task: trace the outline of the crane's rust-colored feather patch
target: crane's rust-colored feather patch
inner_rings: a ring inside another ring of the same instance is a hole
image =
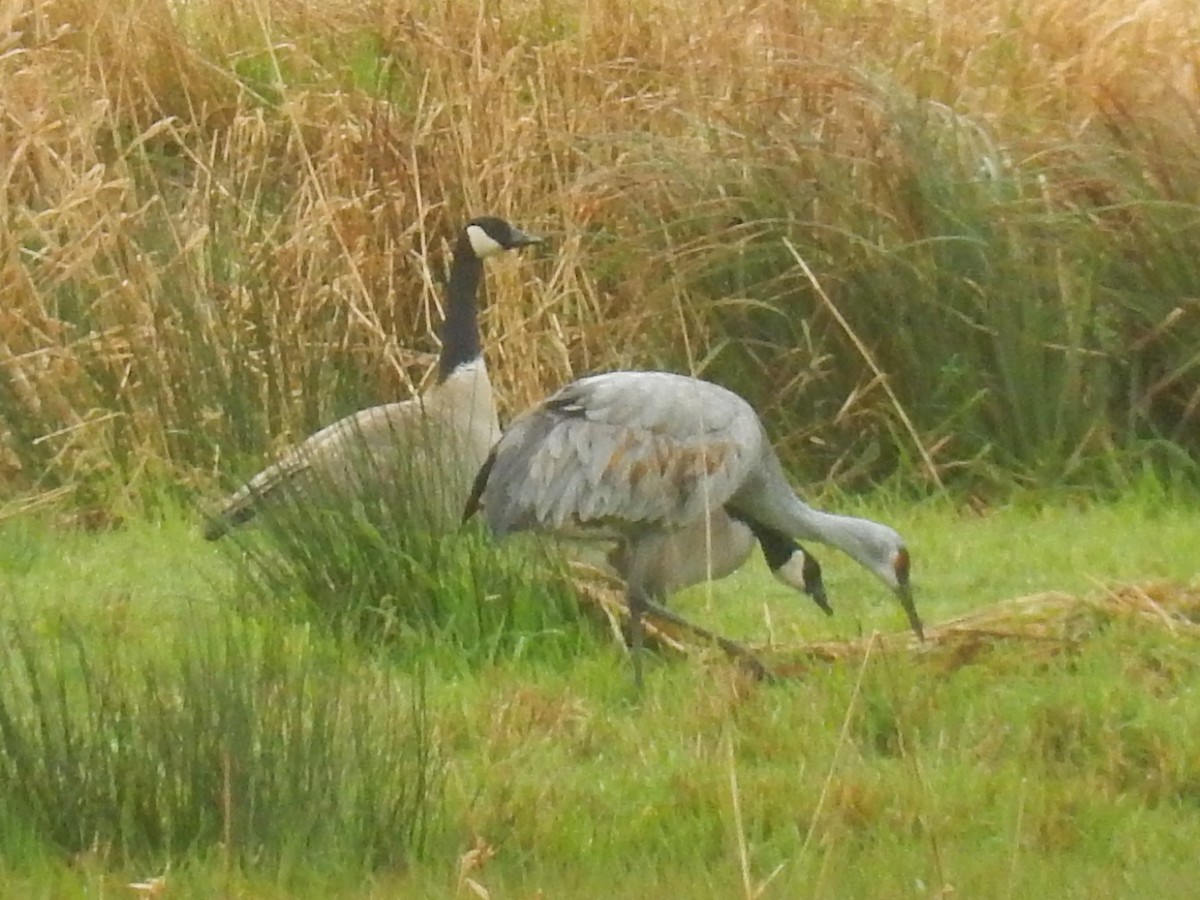
[[[628,454],[628,440],[626,442],[619,444],[613,449],[604,468],[604,476],[615,476],[624,463],[625,459]]]
[[[706,475],[712,476],[725,467],[733,450],[732,445],[725,443],[708,444],[702,450]]]

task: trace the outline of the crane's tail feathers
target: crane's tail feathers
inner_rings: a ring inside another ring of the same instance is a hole
[[[495,464],[497,455],[495,447],[493,449],[476,475],[462,515],[462,523],[468,521],[482,506],[482,498],[491,472]]]
[[[534,464],[543,439],[554,426],[555,420],[539,407],[516,420],[495,445],[477,475],[464,510],[463,522],[483,508],[490,528],[496,537],[503,537],[513,531],[519,531],[541,523],[535,511],[541,493]]]
[[[227,499],[222,509],[217,513],[210,516],[203,529],[203,537],[210,541],[217,540],[234,528],[252,519],[258,513],[258,504],[267,492],[261,488],[256,488],[252,482],[241,488]]]

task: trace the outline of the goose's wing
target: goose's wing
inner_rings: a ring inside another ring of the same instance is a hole
[[[517,419],[503,435],[476,480],[466,514],[483,504],[490,527],[498,534],[527,529],[558,530],[577,528],[635,528],[640,525],[674,528],[702,517],[706,510],[722,506],[742,484],[762,451],[763,429],[751,407],[737,395],[716,385],[684,376],[653,372],[619,372],[585,378],[569,385]]]
[[[203,534],[207,540],[216,540],[232,528],[253,518],[263,504],[312,482],[316,470],[336,478],[345,470],[352,470],[354,448],[359,445],[369,450],[383,443],[394,440],[398,431],[421,412],[419,403],[411,400],[362,410],[325,427],[291,449],[276,462],[263,470],[226,498],[218,511],[211,516],[205,524]]]

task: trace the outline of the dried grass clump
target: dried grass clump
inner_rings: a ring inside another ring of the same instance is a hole
[[[1088,597],[1052,591],[1007,600],[925,628],[925,641],[920,641],[910,633],[874,634],[847,641],[815,641],[796,645],[750,645],[776,675],[798,678],[818,664],[860,662],[870,653],[886,651],[911,655],[918,663],[949,672],[966,665],[986,661],[987,654],[1001,649],[1025,662],[1044,661],[1075,650],[1117,622],[1132,623],[1163,630],[1183,640],[1200,641],[1200,587],[1161,582],[1117,586]],[[596,619],[607,622],[616,640],[622,641],[623,623],[629,617],[620,580],[587,565],[575,564],[576,585],[584,608]],[[674,654],[686,656],[715,653],[711,645],[668,625],[656,624],[652,619],[646,623],[650,643]]]
[[[353,408],[413,393],[432,350],[445,240],[467,215],[495,211],[554,238],[552,258],[495,273],[486,344],[503,404],[517,410],[584,370],[652,365],[705,373],[749,394],[773,423],[786,454],[813,461],[813,475],[885,472],[911,454],[889,401],[784,247],[789,238],[894,384],[938,466],[952,473],[1013,444],[1015,460],[1072,459],[1109,447],[1117,428],[1101,421],[1118,397],[1131,398],[1119,426],[1187,441],[1200,415],[1194,336],[1200,326],[1191,256],[1200,191],[1194,148],[1200,141],[1199,27],[1190,0],[1081,0],[847,4],[659,0],[483,4],[196,0],[186,2],[10,3],[0,14],[0,487],[11,493],[75,491],[102,504],[161,480],[206,486]],[[926,377],[928,318],[944,323],[937,344],[973,350],[953,372],[1033,372],[1052,395],[1013,408],[1085,410],[1078,421],[1028,423],[1004,407],[1005,392],[1023,397],[1031,385]],[[1006,308],[1024,342],[997,350]],[[1082,405],[1078,384],[1097,385]]]
[[[861,660],[870,646],[912,653],[918,660],[942,671],[951,671],[965,665],[984,661],[990,652],[1001,649],[1029,662],[1046,660],[1078,648],[1117,622],[1133,622],[1164,630],[1183,639],[1200,640],[1200,589],[1164,582],[1116,586],[1094,595],[1077,595],[1051,591],[1003,601],[926,628],[926,640],[920,643],[911,634],[876,635],[845,642],[816,642],[795,650],[778,648],[779,670],[799,674],[811,663]]]

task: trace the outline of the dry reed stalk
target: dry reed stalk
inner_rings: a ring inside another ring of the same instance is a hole
[[[693,368],[701,372],[723,345],[708,311],[695,303],[688,280],[712,255],[753,234],[717,226],[738,216],[737,194],[764,170],[817,185],[829,160],[848,160],[857,188],[854,198],[819,196],[802,216],[836,229],[840,202],[864,204],[883,221],[908,222],[902,176],[910,166],[885,98],[903,95],[968,119],[1001,139],[995,151],[1028,160],[1108,119],[1183,145],[1200,131],[1196,58],[1200,29],[1189,0],[1060,0],[1014,9],[1010,2],[884,3],[848,11],[774,0],[728,4],[710,0],[488,6],[407,1],[382,7],[298,0],[287,2],[87,3],[11,4],[0,13],[0,160],[0,316],[9,356],[0,363],[19,395],[8,412],[48,435],[115,411],[129,453],[168,469],[217,468],[219,458],[196,459],[177,433],[222,418],[220,405],[195,394],[199,349],[213,348],[212,379],[253,400],[277,446],[289,442],[332,412],[310,385],[321,365],[358,368],[372,398],[409,395],[421,380],[408,351],[430,352],[444,240],[468,214],[498,212],[554,238],[553,261],[499,271],[492,289],[488,349],[505,406],[520,409],[582,371],[671,363],[682,329]],[[68,478],[90,467],[112,470],[112,431],[47,456]],[[1106,187],[1065,181],[1047,189],[1057,205]],[[30,487],[19,467],[6,466],[10,479]],[[1171,173],[1145,166],[1165,186]]]

